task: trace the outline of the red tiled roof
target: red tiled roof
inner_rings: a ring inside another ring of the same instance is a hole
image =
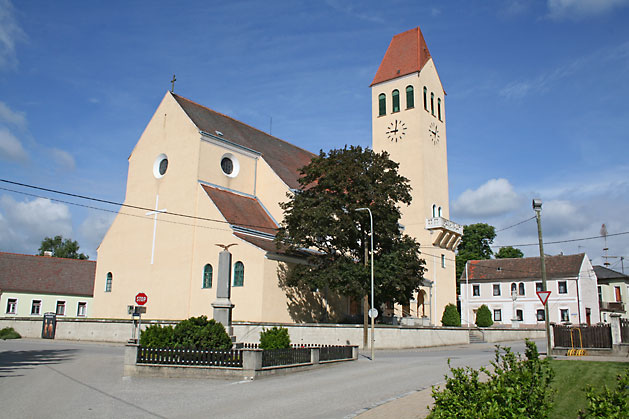
[[[541,265],[539,257],[531,257],[529,258],[515,258],[480,260],[475,260],[469,261],[468,270],[468,281],[474,280],[475,281],[481,280],[494,281],[520,279],[541,279]],[[553,278],[574,277],[578,276],[585,254],[568,255],[545,256],[545,265],[547,274],[547,278]],[[461,276],[461,280],[465,280],[465,270]]]
[[[217,130],[222,133],[221,138],[260,153],[264,159],[277,174],[290,188],[299,189],[299,169],[307,165],[315,155],[310,152],[261,131],[248,125],[177,95],[173,93],[173,96],[193,122],[199,129],[210,134],[215,134]]]
[[[277,229],[276,224],[256,199],[248,197],[231,192],[205,185],[202,185],[208,195],[228,222],[233,225],[274,235]]]
[[[430,58],[430,54],[422,33],[419,27],[410,30],[394,36],[390,44],[370,86],[380,83],[402,76],[421,71]]]
[[[285,250],[278,248],[274,240],[265,238],[248,235],[240,233],[234,233],[235,236],[250,243],[259,248],[268,252],[275,253],[285,253]]]
[[[63,295],[86,296],[92,297],[93,293],[96,265],[95,261],[38,256],[0,252],[0,292],[10,291],[15,292],[38,293]]]

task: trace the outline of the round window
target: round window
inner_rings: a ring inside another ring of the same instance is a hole
[[[165,154],[161,154],[159,155],[158,155],[154,162],[153,169],[153,173],[155,178],[162,178],[165,174],[167,170],[168,166],[168,159],[166,155]]]
[[[163,176],[166,172],[168,165],[168,159],[165,158],[161,160],[159,164],[159,174]]]
[[[221,167],[224,173],[230,176],[233,172],[233,161],[228,157],[224,157],[221,161]]]

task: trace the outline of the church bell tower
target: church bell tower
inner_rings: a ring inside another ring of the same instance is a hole
[[[449,205],[445,102],[445,92],[421,30],[418,27],[394,36],[370,86],[372,91],[372,146],[375,152],[388,151],[391,159],[400,164],[399,173],[410,180],[412,203],[401,208],[402,214],[401,222],[407,234],[416,239],[421,245],[422,258],[426,261],[425,281],[413,302],[408,306],[396,309],[396,315],[403,316],[403,321],[410,323],[439,325],[445,306],[449,303],[456,304],[455,251],[463,232],[463,227],[449,220]]]

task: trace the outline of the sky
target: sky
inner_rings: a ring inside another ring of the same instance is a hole
[[[536,225],[533,216],[531,198],[543,199],[542,222],[546,254],[586,252],[594,264],[603,264],[604,239],[576,240],[600,235],[602,224],[606,224],[611,268],[621,271],[621,256],[629,258],[629,233],[629,197],[629,167],[627,150],[629,122],[629,0],[355,1],[132,1],[0,1],[0,179],[123,203],[129,155],[176,74],[176,93],[316,153],[348,145],[371,145],[371,94],[369,86],[393,35],[420,26],[447,94],[445,102],[449,172],[450,219],[460,224],[489,223],[497,228],[496,246],[516,245],[528,256],[539,256]],[[0,251],[35,254],[44,236],[62,235],[78,241],[82,251],[96,260],[96,249],[112,221],[117,207],[0,182]],[[629,260],[623,262],[629,274]]]

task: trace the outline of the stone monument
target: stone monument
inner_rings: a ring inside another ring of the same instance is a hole
[[[231,268],[232,256],[228,249],[231,245],[216,245],[225,249],[219,253],[218,275],[217,282],[217,299],[212,303],[214,320],[223,324],[228,334],[233,340],[232,315],[232,310],[234,306],[231,302],[230,298],[231,294]]]

